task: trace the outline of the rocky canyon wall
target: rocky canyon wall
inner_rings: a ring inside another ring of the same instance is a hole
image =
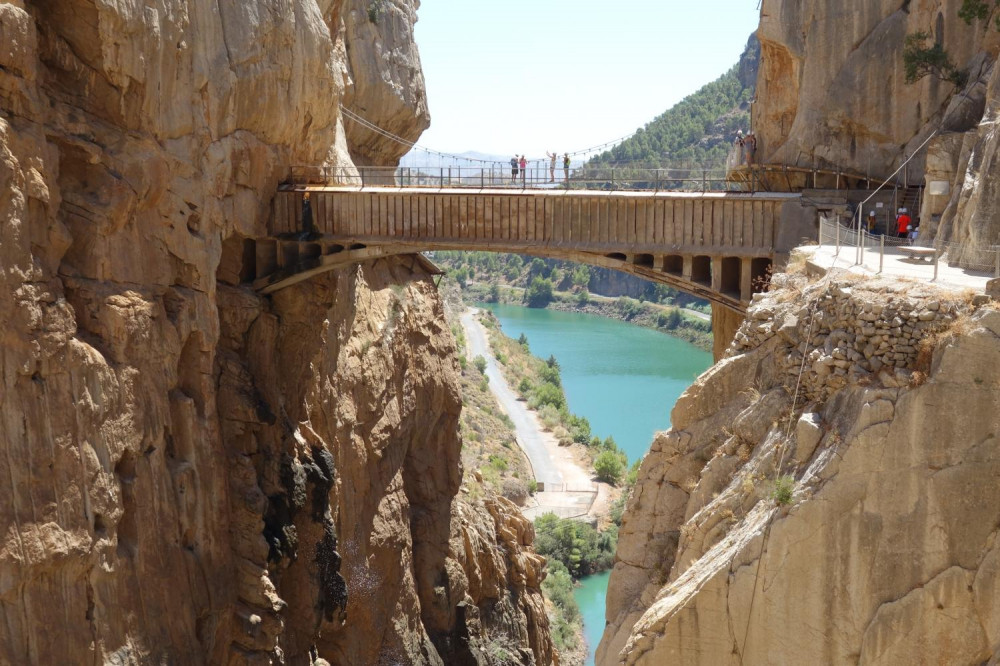
[[[995,170],[998,136],[996,129],[998,73],[995,63],[1000,47],[1000,35],[991,18],[966,23],[959,15],[963,0],[869,0],[847,4],[833,0],[819,0],[793,3],[764,0],[758,33],[763,51],[752,124],[761,145],[757,161],[870,175],[876,178],[890,178],[913,154],[917,155],[896,177],[910,186],[927,184],[918,214],[924,238],[959,242],[964,247],[951,258],[973,263],[984,259],[980,254],[1000,240],[1000,196],[988,174]],[[960,86],[930,74],[913,83],[906,83],[903,53],[906,37],[920,31],[928,36],[925,46],[939,43],[955,66],[967,76],[967,82]]]
[[[757,297],[727,356],[683,394],[672,414],[673,429],[658,436],[645,460],[624,517],[607,603],[608,626],[598,652],[598,664],[994,664],[1000,656],[1000,500],[994,485],[1000,470],[1000,382],[1000,312],[995,303],[913,285],[835,275],[819,280],[778,275],[771,294]]]
[[[764,0],[758,34],[763,52],[752,125],[760,141],[760,161],[794,165],[848,170],[886,177],[903,161],[906,148],[913,149],[941,124],[946,105],[956,91],[955,85],[930,75],[911,85],[905,82],[903,53],[906,36],[922,30],[943,45],[957,66],[968,70],[973,85],[992,64],[1000,41],[985,21],[968,26],[958,15],[962,0],[918,0],[903,2],[888,0],[866,0],[848,5],[834,0],[816,0],[794,3]],[[972,111],[964,120],[967,130],[977,123],[982,114],[981,97],[978,116]]]
[[[431,279],[405,257],[339,271],[265,298],[239,285],[257,236],[263,234],[274,190],[292,164],[320,164],[351,170],[355,162],[391,164],[400,151],[347,132],[338,107],[342,101],[413,140],[428,123],[412,30],[416,4],[407,0],[377,3],[383,13],[370,23],[365,5],[338,0],[101,2],[90,0],[0,3],[0,450],[2,543],[0,547],[0,661],[7,663],[311,663],[494,663],[499,650],[516,654],[521,664],[553,661],[540,592],[541,560],[530,552],[531,527],[501,501],[476,506],[455,500],[461,476],[453,347]]]

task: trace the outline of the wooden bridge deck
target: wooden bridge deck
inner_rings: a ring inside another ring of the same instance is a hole
[[[257,288],[269,292],[336,265],[393,254],[445,249],[485,250],[531,254],[618,268],[683,289],[735,309],[741,309],[766,276],[775,257],[786,250],[779,243],[788,206],[800,211],[800,195],[771,193],[617,192],[585,190],[491,190],[319,186],[280,190],[276,195],[269,236],[275,252],[258,252]]]

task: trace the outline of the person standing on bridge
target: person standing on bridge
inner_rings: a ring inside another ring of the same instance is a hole
[[[748,166],[753,167],[754,163],[757,146],[757,140],[754,134],[752,133],[747,134],[744,140],[745,152]]]
[[[569,177],[569,172],[571,160],[569,155],[565,152],[563,159],[564,177],[568,185]]]
[[[524,155],[521,155],[519,165],[521,173],[522,183],[522,187],[526,187],[526,181],[527,161]]]
[[[551,154],[546,151],[546,155],[550,160],[550,184],[555,182],[554,174],[556,166],[557,154],[553,152]]]
[[[519,163],[516,155],[511,158],[510,162],[512,178],[512,184],[516,184],[517,179],[519,171]]]

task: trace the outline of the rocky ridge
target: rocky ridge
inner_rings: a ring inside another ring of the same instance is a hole
[[[553,662],[538,584],[542,563],[530,552],[531,528],[504,502],[474,507],[455,500],[461,475],[454,349],[432,281],[405,257],[337,271],[266,298],[240,286],[254,252],[250,239],[263,234],[274,189],[294,163],[354,169],[352,156],[386,164],[394,153],[348,136],[338,106],[347,97],[375,123],[389,91],[401,100],[393,109],[392,130],[414,140],[427,122],[412,32],[415,2],[382,3],[392,17],[371,27],[346,17],[362,10],[339,0],[226,3],[169,0],[144,7],[88,0],[17,2],[0,4],[0,336],[0,467],[6,480],[0,504],[0,604],[7,619],[0,634],[0,661],[11,663],[344,663],[497,663],[495,644],[527,664]]]
[[[812,282],[801,276],[776,276],[772,294],[756,298],[729,354],[682,395],[672,414],[673,430],[658,436],[643,464],[623,521],[607,607],[608,626],[597,656],[600,664],[865,663],[993,663],[1000,655],[1000,618],[995,600],[1000,577],[1000,505],[991,481],[1000,471],[1000,387],[995,378],[1000,362],[1000,310],[978,298],[918,286],[834,275]]]
[[[989,175],[995,171],[998,137],[995,130],[998,105],[1000,34],[989,19],[966,24],[959,15],[963,0],[933,0],[901,3],[888,0],[867,0],[847,6],[835,0],[813,0],[795,3],[764,0],[758,33],[762,51],[753,126],[759,142],[758,161],[889,177],[916,152],[906,171],[908,185],[927,185],[918,215],[925,237],[960,242],[965,248],[952,259],[977,261],[982,250],[1000,242],[1000,197]],[[906,36],[922,31],[944,48],[953,63],[969,77],[962,88],[932,75],[911,84],[905,82],[903,54]]]

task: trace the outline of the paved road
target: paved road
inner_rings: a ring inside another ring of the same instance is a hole
[[[485,373],[489,380],[490,387],[501,406],[513,422],[518,443],[529,459],[537,481],[547,484],[558,484],[563,482],[563,478],[551,457],[545,445],[544,436],[537,421],[507,383],[489,346],[484,327],[476,319],[477,309],[470,309],[461,315],[461,321],[467,338],[467,350],[470,360],[476,356],[483,356],[487,362]]]

